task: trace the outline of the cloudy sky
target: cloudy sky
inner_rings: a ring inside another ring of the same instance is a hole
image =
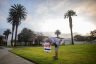
[[[71,9],[74,10],[76,12],[77,16],[72,17],[73,19],[73,30],[74,34],[75,32],[80,34],[84,34],[83,35],[90,32],[92,30],[96,29],[96,0],[0,0],[0,34],[2,34],[4,30],[6,30],[8,28],[12,29],[11,28],[11,24],[8,23],[6,19],[8,17],[8,13],[11,5],[12,6],[14,4],[21,4],[26,7],[27,12],[27,16],[25,21],[22,21],[21,26],[20,24],[18,31],[19,29],[19,33],[21,29],[22,30],[24,27],[32,29],[33,31],[40,32],[54,32],[58,29],[59,30],[63,33],[66,33],[64,34],[70,33],[69,24],[69,23],[68,19],[64,19],[64,13],[68,12],[66,11]]]

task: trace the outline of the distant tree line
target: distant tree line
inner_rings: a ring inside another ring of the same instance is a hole
[[[94,31],[91,31],[89,36],[76,35],[74,36],[74,40],[79,41],[91,41],[96,40],[96,30],[92,30]]]
[[[22,32],[18,34],[18,41],[17,45],[23,45],[27,46],[36,45],[41,45],[41,44],[43,40],[46,36],[42,36],[44,35],[41,33],[37,33],[37,34],[33,31],[29,29],[25,28],[21,31]]]
[[[36,33],[30,29],[26,28],[25,29],[24,27],[18,35],[17,42],[15,44],[15,46],[21,45],[20,46],[22,45],[25,46],[40,45],[41,45],[45,37],[46,38],[48,36],[45,36],[41,33]],[[9,33],[10,35],[11,33],[10,29],[8,29],[4,31],[3,35],[0,35],[0,45],[7,46],[8,42]],[[13,41],[14,42],[15,42],[14,38]],[[13,45],[14,45],[14,44],[13,43]]]
[[[22,45],[26,45],[24,46],[30,45],[28,46],[35,44],[33,45],[37,44],[35,45],[40,45],[43,40],[46,36],[45,36],[41,33],[35,33],[35,32],[30,30],[30,29],[25,28],[20,32],[22,33],[17,34],[19,25],[22,23],[22,20],[25,20],[27,15],[27,12],[25,7],[20,4],[14,4],[14,5],[10,7],[9,11],[9,15],[7,19],[7,22],[11,24],[12,26],[12,31],[8,30],[4,31],[3,35],[5,36],[0,36],[0,44],[2,44],[2,43],[7,46],[7,43],[9,34],[12,34],[11,39],[11,46]],[[81,41],[92,41],[96,39],[96,30],[90,32],[90,36],[86,36],[76,35],[73,37],[73,27],[72,20],[72,16],[77,16],[75,11],[73,10],[69,10],[64,14],[64,18],[68,18],[69,20],[69,25],[71,36],[71,42],[73,46],[74,44],[74,40]],[[56,30],[55,34],[56,34],[58,38],[61,33],[59,30]],[[13,41],[14,33],[15,34],[15,38]]]
[[[6,29],[3,33],[3,35],[0,35],[0,45],[2,45],[7,46],[9,34],[11,34],[11,33],[10,29]]]
[[[7,44],[5,42],[4,44],[3,38],[4,40],[4,36],[0,35],[0,46]]]

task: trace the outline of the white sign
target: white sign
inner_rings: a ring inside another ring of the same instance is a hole
[[[51,44],[48,42],[46,42],[42,45],[44,45],[44,51],[47,52],[51,52]]]

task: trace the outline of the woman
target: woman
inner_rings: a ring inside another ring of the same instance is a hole
[[[57,60],[58,60],[58,50],[60,45],[64,43],[64,39],[57,38],[53,37],[50,37],[49,40],[50,43],[54,44],[55,48],[55,54],[54,59]]]

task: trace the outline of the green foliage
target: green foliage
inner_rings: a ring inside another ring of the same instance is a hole
[[[91,36],[93,35],[87,36],[75,35],[74,38],[74,40],[79,41],[90,41],[88,42],[95,40],[96,38],[96,37]]]
[[[27,11],[26,13],[26,8],[20,4],[15,4],[12,6],[11,7],[9,10],[9,17],[7,18],[8,22],[12,24],[12,31],[11,44],[13,46],[12,44],[13,40],[13,35],[15,27],[16,27],[15,34],[15,44],[13,45],[16,45],[17,35],[18,27],[21,22],[21,20],[25,20],[27,13],[26,15]]]
[[[32,39],[34,36],[34,32],[29,29],[25,28],[21,31],[22,32],[18,34],[18,40],[22,42],[28,42],[30,40],[28,39]]]
[[[10,35],[8,34],[12,34],[11,33],[10,29],[6,29],[8,30],[4,31],[3,35],[8,36]]]
[[[4,31],[3,35],[6,36],[3,38],[7,41],[5,42],[6,44],[4,45],[8,46],[7,45],[8,38],[10,33],[11,35],[11,33],[10,29],[6,29],[8,30]]]
[[[67,18],[71,16],[76,16],[76,12],[75,12],[72,10],[68,10],[66,14],[65,12],[64,18]]]
[[[26,12],[27,14],[26,9],[26,8],[20,4],[15,4],[12,6],[11,7],[9,10],[9,17],[7,19],[9,23],[16,23],[14,24],[20,23],[20,21],[25,19],[26,17]]]
[[[87,37],[86,36],[76,35],[74,36],[74,40],[79,41],[86,41]]]
[[[56,30],[55,34],[56,34],[58,38],[61,33],[59,30]]]
[[[52,49],[51,53],[48,53],[44,52],[43,47],[34,47],[20,48],[15,48],[11,51],[15,53],[16,53],[16,54],[31,60],[37,62],[35,63],[44,64],[96,64],[96,45],[88,44],[84,44],[86,45],[76,45],[72,46],[74,45],[60,46],[59,51],[59,59],[57,60],[53,60],[54,52],[54,47],[52,47]]]
[[[0,45],[4,45],[3,40],[4,36],[0,35]]]

